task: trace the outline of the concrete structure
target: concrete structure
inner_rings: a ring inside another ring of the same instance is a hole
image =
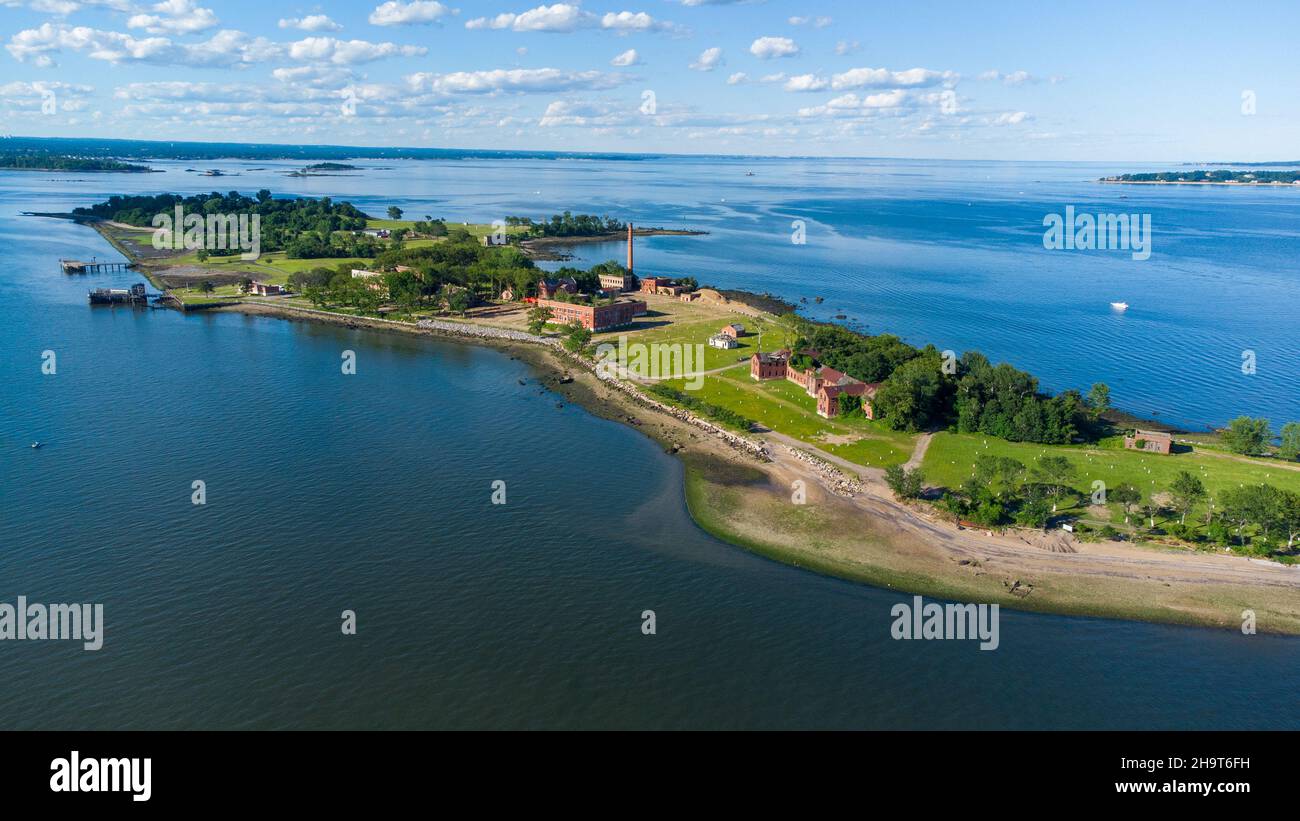
[[[722,333],[709,337],[708,344],[712,347],[720,349],[731,349],[738,348],[739,344],[735,337]]]
[[[568,324],[575,321],[588,330],[599,331],[630,324],[634,317],[648,311],[645,302],[631,300],[619,301],[602,305],[593,305],[583,302],[565,302],[557,300],[538,298],[537,305],[552,309],[552,317],[550,321],[562,324]]]
[[[625,292],[633,290],[635,278],[629,274],[599,274],[599,282],[602,289],[614,292]]]
[[[382,272],[372,271],[364,269],[351,269],[351,276],[354,278],[376,278],[384,276]]]
[[[1171,434],[1164,432],[1144,430],[1140,429],[1125,437],[1124,442],[1125,448],[1163,454],[1170,454],[1172,450],[1173,439]]]

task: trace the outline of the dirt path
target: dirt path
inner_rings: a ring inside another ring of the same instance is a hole
[[[908,461],[904,464],[904,468],[910,471],[920,468],[923,462],[926,453],[933,437],[933,433],[926,432],[919,435],[916,442],[911,456]]]

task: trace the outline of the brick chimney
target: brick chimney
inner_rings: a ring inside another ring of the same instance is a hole
[[[627,261],[626,266],[629,274],[633,273],[633,226],[630,222],[628,225],[627,242]]]

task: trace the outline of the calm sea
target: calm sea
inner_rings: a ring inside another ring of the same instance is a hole
[[[0,728],[833,727],[1300,727],[1293,682],[1300,678],[1300,640],[1141,624],[1002,612],[1000,650],[982,653],[974,643],[891,641],[889,607],[907,597],[783,567],[720,543],[696,529],[682,504],[680,465],[639,433],[559,402],[525,365],[491,350],[273,320],[86,306],[86,288],[137,281],[131,274],[68,278],[57,271],[57,258],[113,255],[92,230],[18,213],[62,210],[128,191],[271,190],[350,199],[376,214],[395,203],[408,213],[477,221],[570,209],[711,231],[703,238],[657,238],[641,243],[639,269],[823,301],[808,310],[957,350],[975,346],[1038,373],[1050,388],[1107,380],[1121,405],[1174,420],[1220,421],[1241,411],[1300,418],[1295,387],[1299,192],[1101,187],[1088,180],[1120,168],[1036,165],[675,159],[638,162],[456,161],[395,164],[357,176],[286,179],[287,163],[219,163],[238,177],[201,179],[174,162],[154,176],[0,173],[0,601],[103,602],[108,634],[98,654],[61,642],[0,642],[0,677],[8,683]],[[1152,260],[1041,249],[1042,216],[1065,207],[1153,213]],[[1258,374],[1240,375],[1240,350],[1257,351]],[[340,612],[357,611],[358,636],[340,635]],[[641,635],[640,613],[655,610],[659,634]],[[807,222],[807,244],[789,242],[794,219]],[[342,351],[357,353],[357,374],[340,374]],[[41,375],[44,350],[57,353],[58,374]],[[206,482],[207,505],[190,504],[193,481]],[[489,503],[494,481],[506,482],[508,504]],[[617,248],[583,248],[583,260],[616,255]],[[1122,316],[1107,307],[1119,298],[1133,306]]]

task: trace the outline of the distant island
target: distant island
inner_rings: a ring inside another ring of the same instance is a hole
[[[41,152],[37,153],[12,153],[0,154],[0,168],[23,170],[52,171],[128,172],[137,173],[149,173],[155,170],[146,166],[122,162],[115,159],[73,156]]]
[[[1282,171],[1239,171],[1218,169],[1218,170],[1174,171],[1143,173],[1134,173],[1103,177],[1099,181],[1105,183],[1211,185],[1291,185],[1300,183],[1300,170]]]
[[[328,175],[334,172],[353,171],[363,170],[361,168],[350,164],[330,162],[323,162],[308,165],[301,169],[289,172],[288,176],[294,177],[315,176],[323,176]]]

